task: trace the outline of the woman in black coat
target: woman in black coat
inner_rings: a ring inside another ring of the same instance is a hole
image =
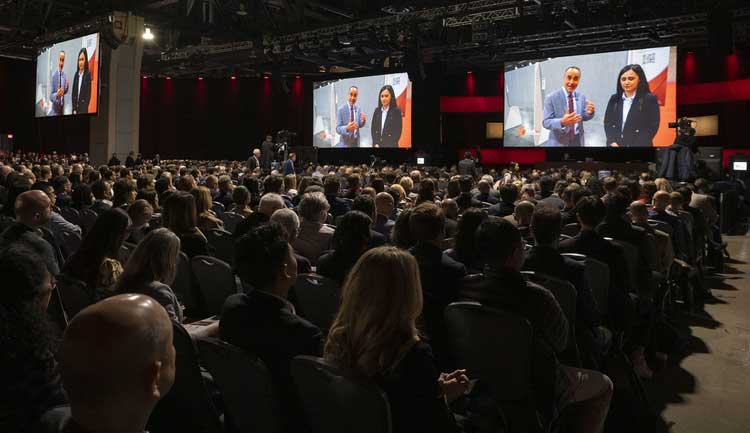
[[[379,103],[373,114],[371,124],[371,134],[373,142],[373,147],[398,147],[398,142],[401,136],[402,130],[402,114],[396,103],[395,91],[391,85],[384,85],[379,92]],[[384,124],[383,122],[383,115],[386,115]]]
[[[73,114],[88,113],[88,108],[91,95],[92,78],[89,69],[88,54],[86,48],[81,48],[77,61],[77,70],[73,81],[72,100]]]
[[[616,91],[610,98],[605,112],[604,123],[607,147],[648,147],[653,146],[653,138],[659,129],[660,117],[658,99],[650,90],[643,70],[640,65],[632,64],[624,67],[619,73]],[[625,108],[627,116],[622,116]]]

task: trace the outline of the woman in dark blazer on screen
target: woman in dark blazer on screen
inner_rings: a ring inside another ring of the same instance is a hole
[[[402,130],[402,114],[396,103],[395,91],[391,85],[385,85],[380,89],[378,106],[373,113],[371,124],[371,135],[373,142],[373,147],[398,147],[398,142],[401,136]],[[385,115],[385,123],[383,123],[383,115]]]
[[[91,74],[89,70],[89,64],[88,54],[86,48],[81,48],[77,60],[77,70],[74,77],[72,92],[72,100],[73,114],[87,113],[91,94],[91,89],[92,81]]]
[[[658,99],[650,90],[645,74],[641,66],[636,64],[624,66],[618,75],[616,93],[611,96],[606,109],[604,120],[604,124],[607,143],[608,147],[648,147],[653,146],[653,138],[659,129],[660,117]],[[623,117],[623,109],[627,110],[627,115]]]

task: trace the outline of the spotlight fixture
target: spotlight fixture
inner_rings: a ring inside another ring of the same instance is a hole
[[[154,35],[149,27],[146,27],[144,33],[142,34],[142,38],[147,41],[149,41],[153,40],[155,36]]]
[[[245,16],[248,14],[245,8],[245,4],[244,3],[240,3],[239,5],[239,9],[234,13],[239,16]]]

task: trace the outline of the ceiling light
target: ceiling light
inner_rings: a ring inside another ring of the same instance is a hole
[[[154,39],[154,35],[149,27],[146,27],[144,33],[142,34],[142,38],[145,40],[150,41]]]

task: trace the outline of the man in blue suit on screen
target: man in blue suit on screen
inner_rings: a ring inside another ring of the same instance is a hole
[[[69,87],[68,79],[63,70],[65,59],[65,52],[61,51],[59,54],[58,70],[53,73],[51,79],[50,86],[52,90],[50,95],[50,99],[52,103],[52,115],[64,115],[64,95],[68,93]]]
[[[576,91],[581,77],[581,70],[576,66],[570,66],[564,72],[563,87],[547,95],[544,102],[543,121],[543,127],[551,131],[547,145],[554,147],[581,147],[585,145],[583,121],[587,121],[593,118],[595,113],[595,107],[593,103],[585,98],[583,94]]]
[[[365,115],[356,104],[358,95],[358,88],[354,86],[349,87],[348,103],[340,107],[337,111],[337,122],[336,131],[341,138],[335,147],[359,147],[360,139],[360,128],[364,127],[366,122]]]

